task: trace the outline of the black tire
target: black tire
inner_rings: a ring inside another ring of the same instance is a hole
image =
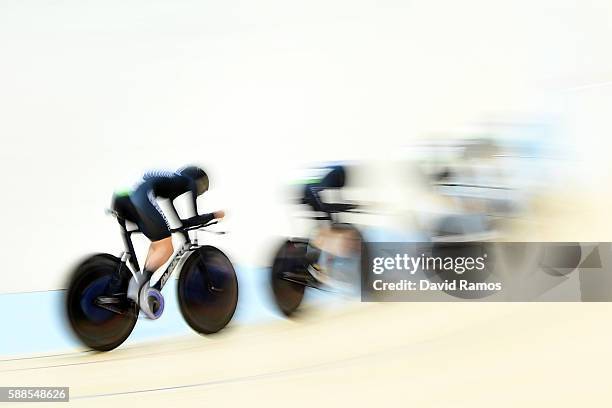
[[[65,304],[69,324],[74,334],[83,344],[92,349],[100,351],[109,351],[121,345],[129,336],[137,322],[138,314],[138,308],[136,304],[124,297],[122,306],[125,311],[121,314],[110,311],[95,304],[94,300],[99,296],[104,294],[108,283],[121,264],[120,259],[109,254],[97,254],[88,258],[77,267],[71,277],[66,294]],[[126,289],[130,280],[126,278]]]
[[[286,241],[278,251],[274,259],[271,271],[271,284],[275,302],[283,314],[288,317],[292,315],[300,305],[304,296],[305,286],[298,283],[288,281],[282,277],[284,272],[293,272],[304,268],[307,243],[303,242]]]
[[[204,246],[191,253],[182,268],[178,283],[178,298],[180,310],[187,324],[195,331],[202,334],[210,334],[218,332],[228,324],[234,315],[238,299],[238,283],[236,274],[232,264],[225,254],[217,248],[210,246]]]

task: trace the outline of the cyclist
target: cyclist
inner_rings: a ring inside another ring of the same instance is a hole
[[[119,214],[127,220],[136,223],[141,231],[151,242],[146,259],[143,272],[147,279],[170,258],[174,250],[168,220],[156,201],[157,197],[170,199],[170,207],[184,226],[199,225],[224,217],[224,211],[220,211],[198,215],[196,198],[209,189],[209,180],[205,171],[196,166],[186,166],[174,172],[166,171],[153,171],[145,173],[142,180],[132,189],[117,192],[113,195],[112,208]],[[190,217],[186,219],[181,219],[174,205],[173,201],[179,196],[188,192],[191,193]],[[116,292],[119,288],[120,277],[111,281],[109,292]]]
[[[336,228],[332,225],[319,228],[315,236],[311,239],[307,250],[306,259],[308,263],[308,270],[312,276],[322,283],[330,283],[330,270],[335,258],[349,259],[356,250],[357,239],[352,230]],[[356,208],[354,204],[325,202],[321,197],[320,193],[326,189],[341,190],[346,184],[346,168],[342,165],[335,164],[312,170],[314,175],[304,180],[302,203],[309,205],[314,211],[326,213],[326,219],[332,220],[331,214],[345,211]]]

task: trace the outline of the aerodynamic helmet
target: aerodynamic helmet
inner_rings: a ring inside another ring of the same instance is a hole
[[[178,170],[177,173],[184,176],[189,178],[195,181],[197,186],[197,194],[200,195],[207,191],[209,188],[209,179],[205,171],[201,168],[197,166],[187,166]]]

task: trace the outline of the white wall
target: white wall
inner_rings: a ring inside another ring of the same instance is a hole
[[[143,170],[200,162],[213,174],[213,198],[201,202],[228,207],[233,234],[227,245],[238,263],[261,262],[261,254],[270,249],[265,238],[284,229],[282,217],[277,217],[278,187],[288,168],[314,160],[354,158],[384,154],[385,150],[429,132],[443,131],[474,120],[491,111],[553,113],[564,112],[559,90],[611,79],[612,61],[608,40],[612,38],[611,1],[425,1],[357,1],[353,0],[225,2],[199,1],[3,1],[0,5],[0,171],[3,191],[2,292],[59,288],[70,263],[88,251],[119,251],[120,243],[115,223],[102,213],[114,188],[134,182]]]

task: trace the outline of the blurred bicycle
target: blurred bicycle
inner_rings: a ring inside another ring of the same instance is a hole
[[[341,165],[333,165],[317,169],[312,169],[313,173],[302,181],[303,187],[299,203],[308,205],[313,213],[307,217],[319,223],[310,238],[295,237],[289,239],[281,245],[274,258],[271,270],[271,284],[275,302],[285,316],[291,316],[299,307],[303,299],[306,288],[348,293],[360,286],[365,247],[362,233],[352,224],[339,222],[338,215],[343,213],[360,212],[359,206],[353,203],[339,202],[329,203],[324,201],[320,195],[323,191],[332,189],[338,191],[346,185],[346,168]]]

